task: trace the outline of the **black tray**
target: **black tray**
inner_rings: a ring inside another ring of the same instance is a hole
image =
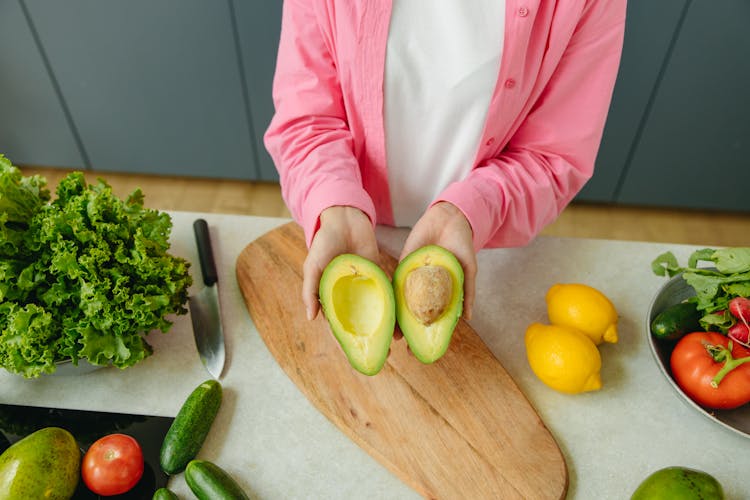
[[[82,455],[94,441],[108,434],[115,433],[127,434],[135,438],[141,445],[144,457],[144,471],[142,479],[131,491],[118,496],[101,497],[88,490],[81,480],[73,498],[83,500],[103,498],[119,500],[151,499],[155,490],[167,485],[168,477],[161,469],[159,463],[159,453],[163,439],[174,419],[170,417],[166,417],[52,408],[4,404],[0,404],[0,453],[6,448],[2,445],[11,444],[31,433],[45,427],[56,426],[68,430],[76,439],[81,448]]]

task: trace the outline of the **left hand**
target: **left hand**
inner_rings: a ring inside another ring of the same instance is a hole
[[[463,213],[453,204],[446,202],[438,202],[427,210],[413,227],[404,245],[399,261],[413,251],[430,244],[438,245],[452,252],[462,266],[464,273],[464,294],[463,317],[467,320],[471,319],[472,308],[474,303],[477,266],[476,254],[474,250],[472,228]]]

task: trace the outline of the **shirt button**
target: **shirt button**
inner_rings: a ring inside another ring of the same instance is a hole
[[[504,83],[504,85],[507,89],[511,89],[516,86],[514,85],[516,84],[515,80],[511,78],[512,79],[507,79]]]
[[[525,17],[527,16],[529,12],[528,8],[524,7],[520,7],[518,10],[518,15],[521,17]]]
[[[496,140],[492,137],[491,137],[485,142],[486,146],[491,146],[495,141]]]

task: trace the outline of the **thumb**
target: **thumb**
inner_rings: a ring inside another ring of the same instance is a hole
[[[399,261],[403,260],[407,256],[414,251],[418,249],[426,244],[426,242],[420,231],[419,227],[415,227],[409,234],[403,246],[399,257]]]

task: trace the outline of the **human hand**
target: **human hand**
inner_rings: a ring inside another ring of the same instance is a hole
[[[453,204],[446,202],[438,202],[427,210],[413,227],[405,243],[399,260],[403,259],[410,253],[424,246],[432,244],[438,245],[452,252],[458,260],[464,270],[464,296],[463,315],[465,319],[470,320],[474,301],[477,266],[476,254],[473,243],[473,234],[470,224],[462,212]]]
[[[313,239],[303,266],[302,299],[305,307],[308,320],[314,319],[317,315],[320,308],[318,293],[320,279],[324,269],[333,258],[344,253],[354,253],[377,263],[379,256],[379,252],[374,230],[368,216],[357,208],[346,206],[334,206],[326,209],[320,214],[320,226]]]

